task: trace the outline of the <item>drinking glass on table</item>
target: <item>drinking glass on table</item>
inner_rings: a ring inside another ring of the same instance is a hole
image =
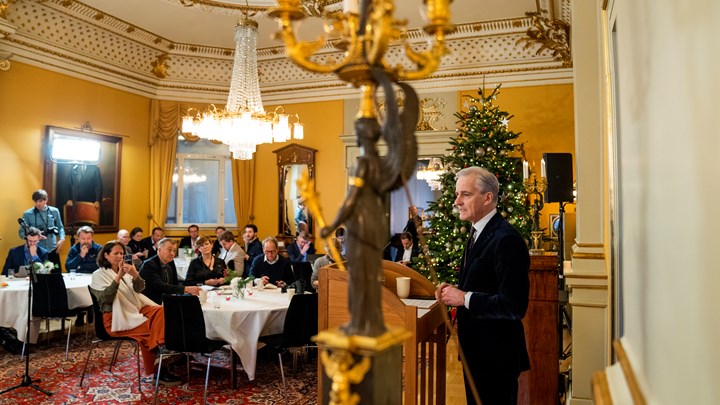
[[[72,269],[70,270],[69,271],[69,276],[70,280],[75,280],[77,272],[76,269]]]
[[[214,308],[216,309],[220,309],[222,299],[221,295],[218,291],[214,291],[212,297],[212,301],[211,299]]]
[[[7,279],[14,279],[15,275],[15,270],[11,268],[12,269],[8,269]]]

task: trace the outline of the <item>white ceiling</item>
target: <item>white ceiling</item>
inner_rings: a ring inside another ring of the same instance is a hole
[[[172,42],[227,48],[234,48],[233,30],[241,12],[238,7],[246,1],[232,0],[199,0],[192,6],[184,6],[180,0],[125,0],[119,1],[97,0],[81,0],[80,2],[107,14],[143,29]],[[521,17],[527,12],[536,10],[536,0],[456,0],[451,3],[452,21],[456,24],[489,21]],[[400,0],[395,2],[396,8],[395,18],[408,19],[408,28],[418,28],[424,24],[420,12],[423,7],[422,0]],[[262,12],[256,17],[259,23],[259,38],[258,47],[263,48],[281,45],[279,41],[271,39],[271,35],[277,30],[277,22],[271,19]],[[309,18],[303,21],[299,36],[305,39],[313,39],[322,33],[322,26],[319,18]],[[252,6],[266,7],[275,3],[271,0],[253,0],[248,2]],[[193,0],[183,0],[187,4]]]

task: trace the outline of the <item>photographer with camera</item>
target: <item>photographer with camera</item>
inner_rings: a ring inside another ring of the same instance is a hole
[[[48,195],[45,190],[40,189],[32,193],[32,198],[34,202],[34,207],[25,211],[22,216],[28,227],[36,227],[40,232],[40,238],[38,246],[48,251],[48,259],[60,268],[61,263],[59,253],[59,251],[65,239],[65,231],[58,208],[47,205]],[[21,239],[25,238],[25,232],[22,226],[19,229],[18,234]]]

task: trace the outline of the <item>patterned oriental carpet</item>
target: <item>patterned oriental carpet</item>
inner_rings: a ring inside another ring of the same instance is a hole
[[[29,387],[22,387],[1,395],[0,404],[86,404],[90,403],[113,404],[143,404],[152,403],[154,383],[145,378],[141,360],[141,376],[146,380],[142,384],[142,398],[137,388],[137,376],[134,352],[128,343],[123,344],[112,372],[107,371],[114,344],[104,343],[94,351],[82,387],[78,387],[80,376],[91,344],[85,344],[83,333],[72,338],[69,359],[64,361],[64,339],[61,347],[58,339],[53,339],[49,348],[44,341],[33,347],[30,359],[30,377],[42,380],[36,384],[54,394],[48,396]],[[276,355],[259,353],[255,381],[250,383],[245,372],[238,368],[238,389],[232,390],[229,367],[230,359],[228,350],[218,350],[213,356],[208,389],[208,404],[284,404],[283,387]],[[317,377],[316,360],[308,363],[298,359],[298,369],[295,374],[291,373],[292,355],[287,353],[283,359],[290,404],[317,404]],[[206,359],[198,355],[198,362],[191,365],[191,382],[176,386],[159,386],[157,404],[202,404]],[[9,354],[0,347],[0,391],[19,384],[25,369],[25,361],[20,361],[18,355]],[[171,371],[186,381],[185,360]]]

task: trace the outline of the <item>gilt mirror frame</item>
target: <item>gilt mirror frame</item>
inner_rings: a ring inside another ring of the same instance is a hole
[[[292,143],[274,151],[277,156],[278,176],[278,188],[279,192],[278,205],[278,237],[284,239],[290,238],[294,239],[297,234],[297,229],[294,223],[297,206],[297,196],[288,195],[290,190],[296,190],[296,186],[294,182],[299,178],[299,167],[305,165],[307,169],[308,175],[311,180],[315,178],[315,157],[316,149]],[[308,230],[311,235],[314,233],[314,222],[311,214],[305,210],[305,214],[307,217]]]

